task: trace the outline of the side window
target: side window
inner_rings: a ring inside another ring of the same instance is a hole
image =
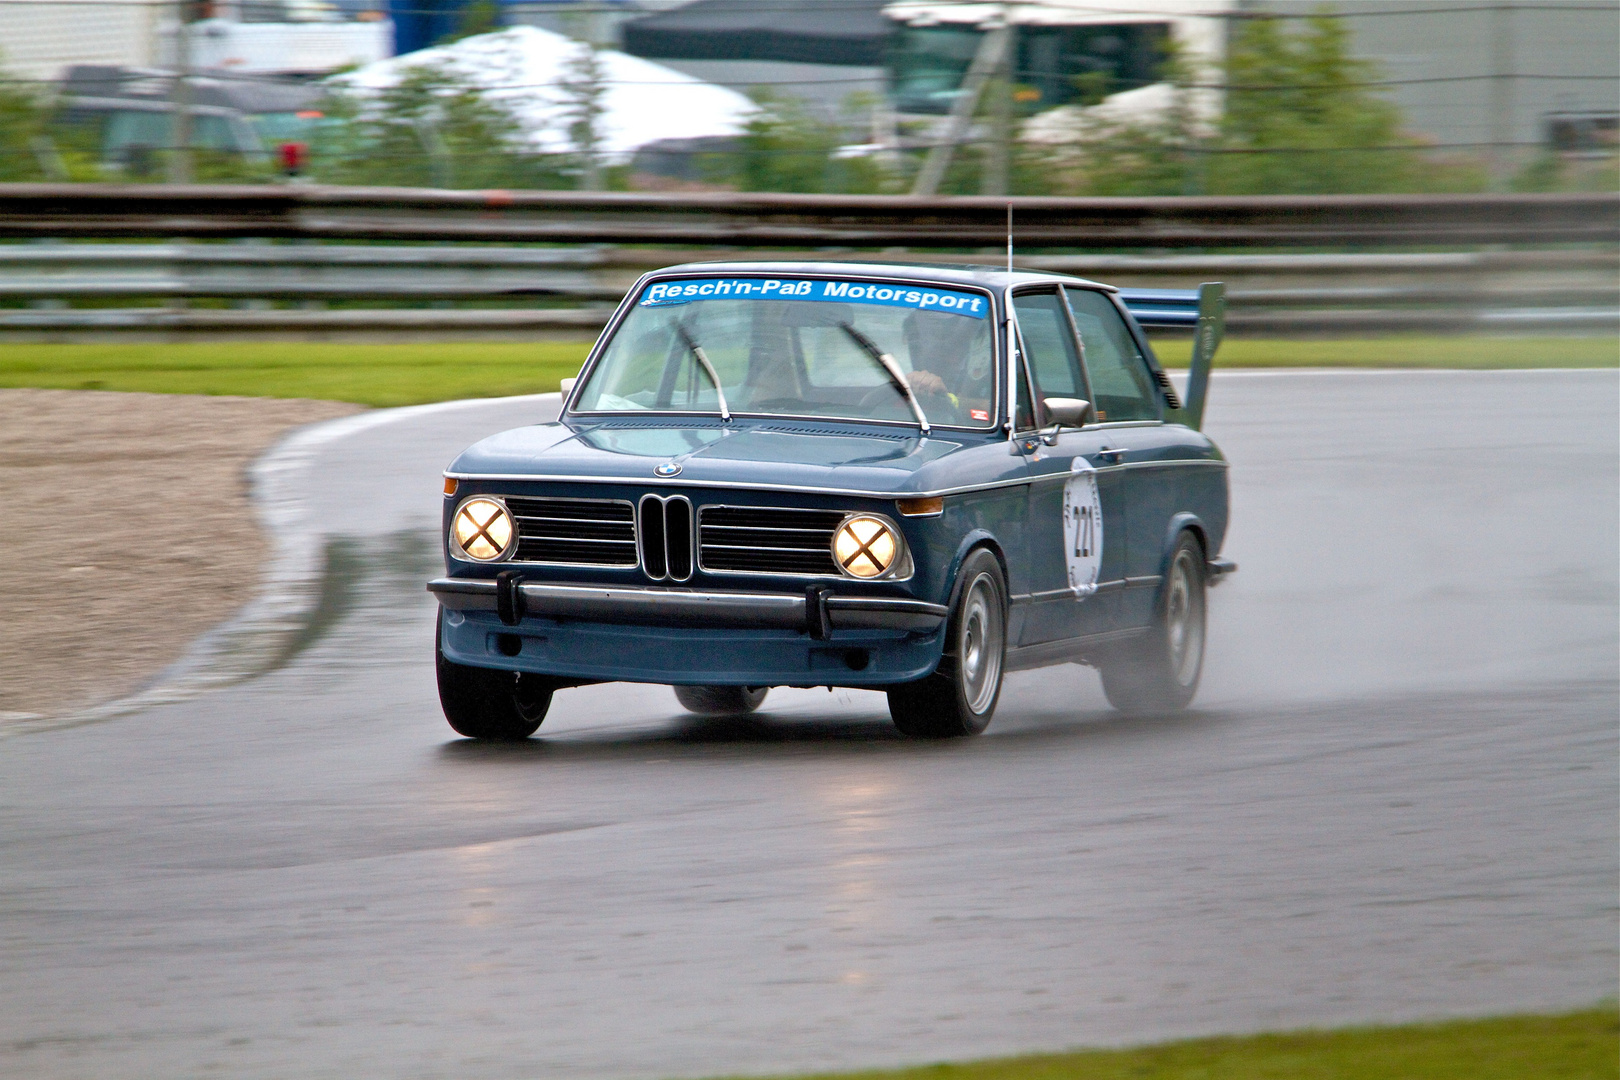
[[[1014,305],[1032,373],[1037,385],[1037,393],[1043,397],[1083,397],[1078,355],[1068,319],[1056,290],[1042,292],[1017,294],[1014,298]]]
[[[1099,422],[1161,419],[1158,394],[1146,363],[1123,320],[1109,298],[1098,291],[1067,287],[1066,291],[1084,349],[1086,366],[1095,400]]]

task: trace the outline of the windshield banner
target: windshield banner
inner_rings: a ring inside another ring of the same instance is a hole
[[[912,285],[898,285],[846,280],[737,278],[707,278],[657,282],[647,287],[638,303],[642,307],[670,306],[708,299],[742,299],[846,302],[936,311],[979,319],[988,316],[988,300],[983,294]]]

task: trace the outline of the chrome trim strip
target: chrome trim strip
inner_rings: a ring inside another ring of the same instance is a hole
[[[569,536],[571,537],[529,537],[529,539],[556,540],[565,540],[569,543],[608,544],[631,545],[635,541],[613,539]],[[531,519],[519,519],[523,520],[533,520]]]
[[[779,547],[762,548],[756,545],[708,543],[703,545],[706,549],[725,551],[764,551],[781,552],[795,554],[823,554],[826,550],[820,547],[814,548]]]
[[[1134,588],[1157,587],[1163,580],[1163,575],[1147,575],[1145,576],[1129,577],[1124,580],[1124,586],[1128,589]]]
[[[639,568],[639,552],[637,552],[637,562],[602,563],[588,562],[566,562],[508,559],[502,565],[529,567],[578,568],[591,569],[603,569],[619,571],[633,570]]]
[[[1016,604],[1038,602],[1064,598],[1073,596],[1073,590],[1067,587],[1058,589],[1014,595],[1009,598],[1010,602]],[[1128,579],[1116,579],[1099,583],[1096,588],[1095,592],[1101,592],[1124,588]]]
[[[671,623],[701,628],[806,630],[805,594],[703,592],[668,588],[586,586],[532,583],[521,583],[525,615],[594,622],[625,623]],[[834,629],[881,629],[933,631],[945,620],[949,610],[943,605],[917,600],[876,597],[826,596],[825,604]],[[495,611],[496,583],[492,580],[440,578],[426,584],[447,611]]]
[[[1129,469],[1160,468],[1192,466],[1214,466],[1229,468],[1229,463],[1223,459],[1162,459],[1160,460],[1124,463],[1117,467]]]
[[[796,532],[811,532],[816,530],[805,528],[796,528],[765,526],[750,526],[711,524],[707,528],[718,530],[733,530],[759,532],[791,533]]]
[[[1070,479],[1069,471],[1038,476],[1026,476],[981,484],[923,491],[878,491],[858,489],[821,488],[759,483],[635,477],[602,477],[543,474],[502,474],[446,473],[457,481],[618,484],[638,486],[683,487],[707,488],[712,490],[765,491],[818,495],[830,495],[887,500],[952,496],[1009,487],[1024,486],[1041,479]],[[1098,472],[1137,467],[1195,466],[1229,468],[1229,463],[1222,459],[1186,459],[1166,462],[1136,463],[1105,467]]]

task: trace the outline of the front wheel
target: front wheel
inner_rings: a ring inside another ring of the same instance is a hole
[[[1112,706],[1126,713],[1162,713],[1183,710],[1193,699],[1200,681],[1206,634],[1206,582],[1204,553],[1200,542],[1189,533],[1182,533],[1172,554],[1153,623],[1142,638],[1100,660],[1099,669],[1105,693]]]
[[[436,634],[436,675],[442,708],[451,727],[462,736],[485,741],[521,741],[533,734],[540,726],[549,708],[553,692],[550,682],[541,676],[473,667],[448,660],[443,653],[441,640]]]
[[[917,682],[891,687],[888,691],[889,710],[896,727],[909,737],[946,738],[980,734],[988,727],[999,699],[1006,647],[1007,605],[1005,579],[997,558],[981,547],[968,555],[960,572],[961,589],[949,622],[946,652],[936,672]]]
[[[742,715],[755,711],[766,697],[770,687],[710,686],[688,686],[678,685],[672,688],[680,704],[689,711],[701,715]]]

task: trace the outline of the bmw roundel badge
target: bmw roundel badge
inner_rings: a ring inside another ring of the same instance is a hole
[[[679,474],[682,470],[682,465],[674,460],[657,465],[653,470],[656,476],[663,478],[673,477]]]

